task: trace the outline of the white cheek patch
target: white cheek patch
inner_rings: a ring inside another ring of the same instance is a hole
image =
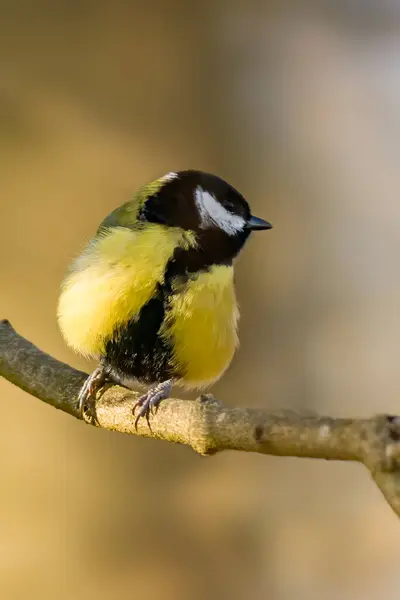
[[[229,235],[235,235],[238,231],[243,230],[246,221],[238,215],[234,215],[224,208],[220,202],[210,193],[198,186],[195,191],[195,202],[199,212],[201,222],[200,227],[203,229],[214,226],[218,227],[224,231]]]

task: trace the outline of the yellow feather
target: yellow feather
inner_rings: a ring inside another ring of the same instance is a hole
[[[63,284],[58,307],[58,317],[60,328],[68,344],[78,352],[88,356],[97,356],[103,352],[105,340],[111,337],[115,327],[130,320],[153,295],[157,284],[163,280],[165,267],[177,246],[187,247],[196,244],[192,235],[180,229],[147,224],[145,228],[136,230],[120,227],[106,230],[92,241],[84,252],[75,262],[70,273]]]
[[[174,359],[177,365],[184,368],[186,372],[181,382],[188,387],[203,387],[213,382],[221,376],[229,365],[238,346],[237,323],[239,315],[233,283],[233,268],[229,266],[214,266],[207,272],[202,273],[192,280],[183,288],[181,294],[177,288],[176,294],[171,297],[168,316],[163,326],[163,335],[171,341],[174,349]]]
[[[99,356],[104,350],[104,342],[112,336],[116,327],[132,319],[154,294],[158,282],[163,282],[165,267],[177,246],[187,248],[196,244],[193,234],[180,229],[147,224],[145,228],[136,230],[118,227],[106,230],[94,239],[74,264],[62,287],[58,308],[59,325],[67,343],[77,351],[88,356]],[[181,286],[178,280],[174,285],[174,294],[170,300],[168,313],[160,332],[174,347],[174,361],[178,368],[186,373],[179,382],[189,387],[203,387],[218,379],[230,364],[238,343],[237,329],[238,311],[233,282],[233,268],[229,266],[213,266],[209,271],[201,273]]]

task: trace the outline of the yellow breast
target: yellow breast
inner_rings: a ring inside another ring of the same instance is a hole
[[[237,325],[239,315],[233,283],[233,268],[229,266],[214,266],[207,272],[202,273],[182,287],[182,291],[176,290],[170,301],[168,315],[165,322],[163,334],[171,340],[174,350],[174,360],[180,369],[184,369],[185,374],[181,381],[185,385],[189,387],[200,387],[208,385],[220,377],[229,365],[238,344]]]
[[[115,228],[107,234],[96,238],[74,264],[70,273],[63,284],[58,307],[58,319],[60,328],[68,344],[76,351],[88,356],[99,356],[104,350],[104,342],[111,337],[115,328],[133,318],[153,295],[158,282],[163,281],[165,266],[178,245],[185,246],[188,242],[187,236],[179,229],[147,226],[146,230],[134,231],[127,228]]]

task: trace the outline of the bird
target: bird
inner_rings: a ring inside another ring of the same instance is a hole
[[[72,263],[62,283],[57,308],[58,324],[66,343],[79,354],[98,361],[98,365],[85,382],[78,397],[78,408],[81,418],[105,383],[110,382],[132,389],[143,383],[148,389],[136,402],[132,412],[136,429],[140,419],[156,411],[160,402],[168,398],[174,384],[190,389],[204,390],[220,378],[229,366],[238,346],[238,328],[239,312],[234,283],[234,263],[252,231],[272,229],[271,223],[252,215],[248,202],[237,190],[219,176],[197,170],[183,170],[166,174],[142,186],[133,197],[110,213],[101,223],[95,235]]]

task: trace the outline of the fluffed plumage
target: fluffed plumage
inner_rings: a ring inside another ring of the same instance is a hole
[[[184,171],[168,174],[141,188],[132,200],[113,211],[101,224],[96,235],[72,265],[63,283],[58,308],[58,320],[63,336],[72,348],[83,355],[99,358],[101,365],[82,391],[80,401],[82,406],[105,378],[130,387],[136,382],[159,386],[152,389],[139,400],[140,409],[136,421],[169,393],[172,382],[190,387],[202,388],[217,380],[230,364],[238,343],[237,331],[238,311],[233,282],[233,261],[243,246],[252,229],[269,229],[271,224],[251,216],[247,202],[235,189],[218,177],[198,171]]]

